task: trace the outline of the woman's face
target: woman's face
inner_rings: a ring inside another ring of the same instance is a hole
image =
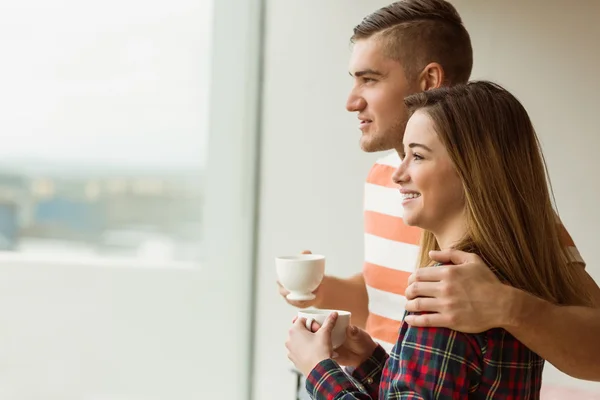
[[[404,210],[404,222],[408,225],[417,226],[432,232],[436,235],[443,234],[449,230],[461,230],[465,223],[464,217],[465,203],[463,186],[446,149],[438,137],[432,120],[426,112],[419,110],[412,115],[407,124],[403,142],[404,148],[403,160],[393,177],[394,181],[400,185]]]

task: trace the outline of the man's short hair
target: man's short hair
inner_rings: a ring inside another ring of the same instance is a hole
[[[425,66],[432,62],[438,62],[442,67],[445,74],[444,84],[448,85],[468,82],[471,73],[473,62],[473,52],[470,37],[464,26],[461,18],[454,6],[445,0],[402,0],[380,9],[369,15],[355,28],[351,41],[355,42],[364,39],[375,38],[382,41],[387,56],[398,61],[402,64],[408,79],[416,79]]]

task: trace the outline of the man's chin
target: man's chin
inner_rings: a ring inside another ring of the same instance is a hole
[[[385,142],[369,136],[363,134],[360,139],[359,143],[362,151],[369,153],[381,152],[393,149],[394,147],[393,145],[385,143]]]

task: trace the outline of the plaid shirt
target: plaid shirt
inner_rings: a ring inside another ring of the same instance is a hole
[[[399,338],[389,357],[379,345],[368,360],[356,369],[351,376],[347,375],[333,359],[324,360],[315,367],[307,378],[306,386],[313,399],[319,400],[418,399],[425,400],[444,399],[504,399],[534,400],[539,398],[544,360],[503,329],[494,329],[478,334],[466,334],[443,328],[423,328],[411,327],[403,321],[399,334]]]

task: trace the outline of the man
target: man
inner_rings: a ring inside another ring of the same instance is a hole
[[[420,270],[410,276],[416,264],[420,231],[403,224],[401,200],[391,177],[400,159],[394,152],[379,160],[368,175],[365,191],[365,259],[363,272],[345,280],[327,275],[315,293],[316,300],[308,302],[289,302],[295,306],[351,310],[354,324],[363,327],[389,351],[395,342],[404,311],[431,311],[437,314],[413,316],[406,322],[419,326],[440,326],[468,332],[478,332],[494,327],[502,327],[567,374],[583,379],[600,380],[600,310],[582,307],[558,307],[501,284],[485,264],[475,255],[450,251],[431,255],[438,262],[459,265]],[[451,4],[443,0],[407,0],[394,3],[367,16],[354,30],[350,71],[354,84],[347,102],[348,111],[357,113],[362,133],[360,144],[363,150],[369,152],[392,150],[402,151],[402,140],[407,117],[402,101],[406,96],[416,92],[468,81],[472,67],[472,49],[470,39],[459,15]],[[580,284],[592,293],[600,306],[600,289],[583,269],[585,265],[565,229],[562,244],[571,247],[573,257],[571,266],[580,272]],[[280,286],[280,293],[285,296],[287,292]]]

